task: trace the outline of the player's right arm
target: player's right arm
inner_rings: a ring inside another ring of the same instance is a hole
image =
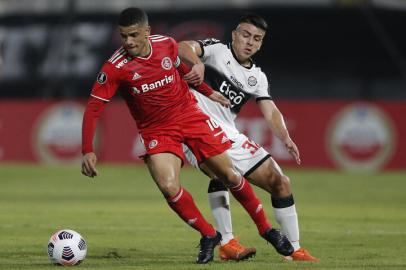
[[[203,58],[204,51],[204,47],[218,43],[219,43],[219,40],[211,38],[207,39],[198,41],[188,40],[190,41],[182,41],[178,44],[179,52],[179,56],[182,60],[186,62],[190,62],[197,61],[196,59]],[[195,87],[196,90],[206,96],[213,101],[219,103],[226,108],[230,107],[230,101],[219,93],[211,89],[211,87],[204,82],[200,85]],[[181,63],[179,70],[181,74],[186,74],[183,79],[188,82],[187,77],[187,70]],[[210,48],[206,53],[205,58],[211,54],[211,49]]]
[[[193,60],[190,58],[193,57],[188,54],[188,50],[192,51],[194,55],[198,57],[204,62],[209,58],[213,56],[215,56],[216,52],[218,53],[218,44],[222,44],[219,39],[211,38],[205,38],[207,39],[194,41],[194,40],[183,41],[179,42],[179,54],[180,58],[188,63]]]
[[[105,107],[104,101],[97,99],[93,97],[90,97],[87,103],[83,119],[82,128],[82,152],[83,156],[82,161],[82,174],[89,177],[93,177],[98,175],[98,171],[96,169],[97,157],[93,149],[93,140],[98,120]]]
[[[185,81],[197,87],[198,86],[203,82],[204,78],[204,69],[205,69],[204,65],[200,59],[198,53],[197,55],[195,49],[194,45],[189,45],[187,42],[182,42],[178,44],[178,54],[180,58],[190,66],[191,66],[191,69],[183,78]],[[193,44],[194,41],[187,41]]]
[[[114,95],[118,87],[119,83],[118,73],[110,63],[106,63],[99,74],[96,81],[93,86],[84,114],[82,126],[82,152],[83,156],[82,163],[82,174],[91,177],[97,176],[98,172],[96,168],[97,161],[97,157],[93,149],[93,140],[97,125],[97,122],[104,109],[105,105]]]
[[[230,107],[230,101],[218,92],[214,91],[208,84],[203,81],[199,86],[195,86],[195,90],[199,92],[213,101],[218,103],[227,108]],[[177,67],[178,71],[182,78],[184,78],[185,74],[187,74],[190,72],[190,68],[184,63],[181,61],[179,65]]]

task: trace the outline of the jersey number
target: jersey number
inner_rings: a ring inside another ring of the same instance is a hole
[[[261,147],[258,144],[250,140],[246,140],[242,145],[243,148],[249,150],[252,155],[256,154],[254,153]]]
[[[206,122],[211,130],[212,131],[213,131],[219,127],[219,124],[212,119],[211,118],[207,120],[206,121]]]

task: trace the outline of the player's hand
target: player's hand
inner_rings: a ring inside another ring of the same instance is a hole
[[[224,107],[229,108],[231,106],[230,101],[218,92],[214,91],[208,98],[215,102],[221,103],[220,104]]]
[[[199,64],[194,64],[190,72],[184,75],[183,79],[188,83],[194,86],[198,86],[199,85],[203,82],[204,78],[204,72],[205,68],[203,63],[197,63]]]
[[[292,140],[293,139],[289,138],[284,141],[284,144],[289,153],[289,154],[293,156],[297,164],[300,165],[301,163],[300,154],[298,149],[296,145]]]
[[[84,154],[82,161],[82,174],[89,177],[93,177],[98,175],[98,172],[96,168],[97,158],[95,153],[91,152]]]

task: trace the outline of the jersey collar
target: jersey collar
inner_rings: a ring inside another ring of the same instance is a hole
[[[153,53],[153,49],[152,44],[150,40],[150,37],[148,37],[148,42],[150,47],[150,51],[149,55],[148,55],[144,57],[139,57],[141,56],[135,57],[137,58],[145,60],[147,60],[151,57]]]

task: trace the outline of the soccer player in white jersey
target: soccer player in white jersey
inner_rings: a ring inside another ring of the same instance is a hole
[[[266,76],[251,58],[261,48],[267,28],[267,22],[261,17],[254,14],[247,14],[240,19],[237,26],[232,32],[232,43],[224,44],[215,39],[208,39],[200,41],[184,41],[180,43],[179,48],[180,57],[187,62],[192,60],[183,51],[191,47],[195,54],[200,57],[205,65],[205,81],[214,89],[230,100],[231,108],[225,108],[215,103],[196,91],[194,93],[201,109],[213,119],[213,126],[220,125],[233,143],[228,153],[237,169],[252,183],[270,193],[272,205],[276,219],[289,239],[295,250],[292,255],[283,257],[287,260],[308,261],[319,261],[306,250],[300,246],[298,220],[289,178],[282,171],[276,162],[266,150],[237,130],[234,120],[243,105],[251,98],[255,98],[256,102],[262,113],[267,124],[271,130],[283,143],[287,150],[299,165],[301,161],[298,148],[289,135],[283,116],[273,101],[269,91],[269,84]],[[243,260],[249,258],[255,254],[255,248],[247,248],[243,246],[234,238],[229,207],[229,195],[227,189],[208,168],[200,164],[200,169],[212,178],[208,191],[210,205],[217,224],[217,228],[223,236],[220,249],[220,257],[224,260]],[[195,166],[199,166],[196,162],[191,151],[185,148],[187,158]]]

